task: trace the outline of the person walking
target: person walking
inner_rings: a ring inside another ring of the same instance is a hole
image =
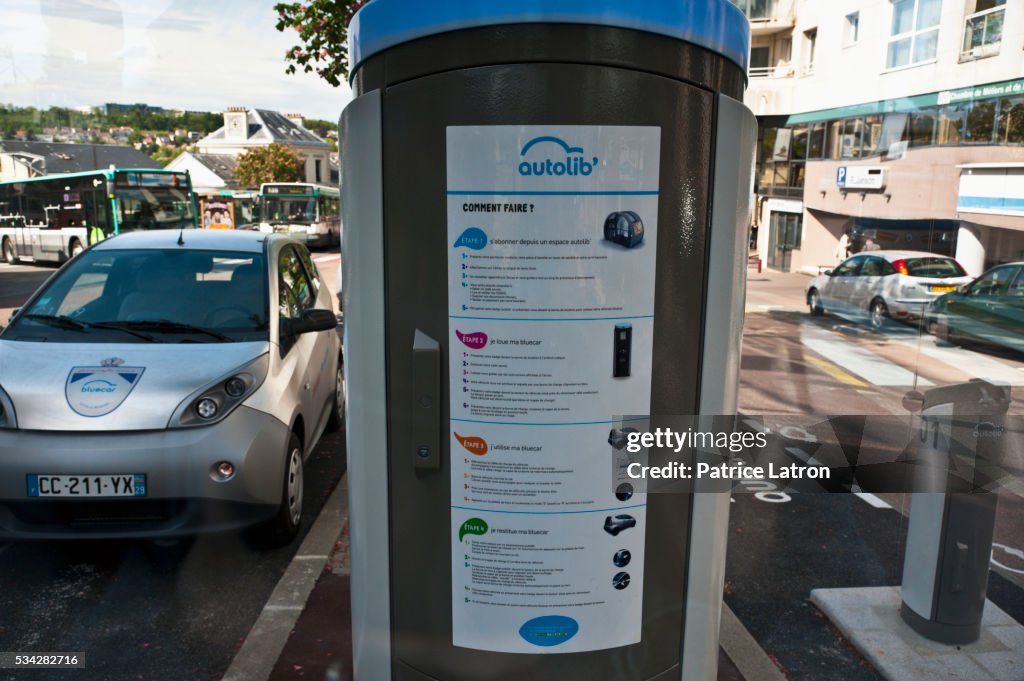
[[[841,261],[846,259],[850,255],[851,245],[851,230],[846,230],[839,240],[836,248],[835,255],[836,260]]]

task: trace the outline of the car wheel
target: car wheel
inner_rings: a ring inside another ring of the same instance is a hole
[[[824,309],[821,305],[820,295],[817,289],[811,289],[808,294],[807,301],[810,313],[813,316],[822,316],[824,313]]]
[[[888,314],[887,306],[882,299],[876,297],[872,302],[869,308],[870,314],[870,323],[872,328],[877,331],[881,329],[885,324]]]
[[[301,442],[295,434],[291,432],[285,455],[285,463],[282,484],[282,499],[275,515],[271,520],[256,529],[255,538],[258,543],[269,548],[281,547],[290,543],[297,535],[302,522],[304,487],[304,468],[302,446]]]
[[[336,374],[336,378],[334,400],[327,427],[328,431],[333,432],[341,430],[344,426],[346,397],[346,390],[344,378],[343,361],[339,358]]]
[[[19,259],[13,244],[7,237],[3,241],[2,248],[4,260],[10,265],[16,265],[19,261]]]
[[[76,239],[72,239],[69,245],[70,258],[72,259],[76,257],[82,253],[84,249],[79,239],[75,238]]]

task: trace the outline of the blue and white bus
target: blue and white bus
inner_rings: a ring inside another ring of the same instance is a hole
[[[197,212],[188,173],[158,169],[111,169],[54,175],[0,182],[0,252],[10,265],[25,260],[40,262],[62,262],[71,258],[96,241],[121,232],[151,229],[196,228]]]

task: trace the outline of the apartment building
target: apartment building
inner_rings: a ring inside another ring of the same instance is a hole
[[[857,250],[869,237],[884,248],[925,250],[953,255],[974,275],[997,263],[1024,259],[1024,1],[1009,0],[732,0],[745,11],[752,25],[751,70],[746,102],[760,120],[756,186],[758,201],[755,222],[757,250],[769,269],[814,272],[837,264],[839,238],[848,231]]]

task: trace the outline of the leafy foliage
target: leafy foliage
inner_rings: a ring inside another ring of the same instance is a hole
[[[292,182],[303,181],[305,177],[303,162],[296,153],[286,146],[275,144],[251,149],[238,158],[235,175],[244,187],[255,188],[265,182]]]
[[[304,72],[314,72],[335,87],[348,77],[347,40],[347,27],[353,15],[368,0],[309,0],[305,3],[293,2],[279,2],[274,7],[278,14],[276,29],[281,32],[291,28],[298,32],[301,45],[296,45],[286,53],[285,59],[288,63],[286,73],[295,73],[301,67]]]

